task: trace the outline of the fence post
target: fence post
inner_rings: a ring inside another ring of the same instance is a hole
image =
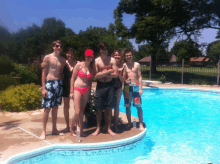
[[[184,66],[184,58],[182,61],[182,71],[181,84],[183,84],[183,78]]]
[[[219,85],[219,73],[220,69],[219,71],[220,67],[220,59],[218,62],[218,68],[217,72],[218,70],[217,81],[217,85]]]
[[[149,78],[151,81],[151,73],[152,61],[152,57],[150,60],[150,67]]]

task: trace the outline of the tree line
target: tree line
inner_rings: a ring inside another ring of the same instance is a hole
[[[110,53],[116,49],[128,48],[134,50],[135,58],[136,61],[146,56],[151,55],[153,61],[169,61],[172,54],[176,54],[178,62],[184,59],[188,61],[190,57],[201,56],[202,52],[198,49],[202,46],[197,44],[202,29],[209,28],[218,29],[218,33],[216,34],[216,38],[220,38],[220,2],[215,0],[146,0],[121,0],[114,11],[114,16],[115,22],[109,24],[108,28],[90,26],[84,31],[80,30],[77,35],[71,28],[66,28],[65,24],[62,20],[54,18],[48,18],[44,19],[42,25],[38,26],[35,24],[24,29],[20,29],[14,33],[10,33],[7,28],[0,26],[0,54],[5,54],[14,60],[20,63],[27,63],[52,51],[52,42],[58,39],[62,41],[64,47],[63,56],[67,47],[74,47],[76,58],[82,60],[85,49],[90,48],[94,50],[96,57],[98,53],[97,45],[101,42],[107,42],[111,48]],[[219,43],[208,44],[207,50],[207,54],[211,59],[215,61],[219,60],[218,51]],[[123,14],[128,14],[135,15],[135,19],[130,29],[123,24]],[[182,37],[183,35],[188,38],[175,43],[171,51],[168,51],[168,46],[171,39],[175,37]],[[139,46],[139,51],[135,50],[129,39],[135,38],[137,44],[144,43],[144,45]],[[152,70],[156,70],[156,65],[152,65]]]

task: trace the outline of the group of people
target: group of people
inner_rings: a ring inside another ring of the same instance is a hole
[[[131,118],[131,102],[133,99],[133,104],[137,109],[140,122],[139,130],[143,130],[143,112],[141,106],[141,94],[143,93],[142,86],[142,77],[139,63],[133,61],[133,52],[130,50],[124,50],[124,56],[126,61],[124,64],[123,55],[120,50],[115,50],[111,56],[108,55],[108,51],[109,47],[107,43],[101,42],[98,46],[100,56],[94,60],[94,55],[93,50],[89,49],[85,50],[85,60],[81,62],[74,60],[74,48],[67,48],[66,59],[60,55],[62,51],[62,43],[58,40],[53,42],[54,52],[45,56],[41,65],[42,69],[42,93],[43,97],[42,102],[42,107],[44,108],[43,119],[43,129],[40,138],[45,140],[46,136],[46,126],[50,110],[52,109],[52,134],[58,135],[59,133],[56,126],[58,107],[61,105],[63,96],[64,108],[64,116],[67,126],[65,130],[66,132],[70,131],[73,136],[76,136],[76,132],[74,126],[79,131],[81,136],[85,136],[83,132],[83,126],[84,110],[88,101],[89,101],[91,94],[91,86],[93,78],[97,79],[97,84],[95,94],[94,104],[96,110],[97,128],[93,135],[95,136],[99,134],[101,130],[101,121],[102,111],[105,110],[105,125],[109,134],[113,136],[118,132],[118,126],[119,106],[122,92],[123,82],[124,84],[124,99],[128,123],[127,127],[128,129],[132,127]],[[71,125],[69,125],[69,115],[70,99],[74,99],[74,113],[72,119]],[[114,121],[115,133],[111,129],[112,109],[114,108]]]

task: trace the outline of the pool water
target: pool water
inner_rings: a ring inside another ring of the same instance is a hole
[[[220,163],[220,97],[220,93],[205,92],[197,91],[175,90],[144,90],[142,97],[142,106],[144,117],[144,121],[147,125],[147,134],[143,139],[135,144],[107,150],[79,151],[53,151],[49,154],[45,154],[31,159],[31,163],[39,163],[43,164],[54,163],[59,164],[63,163],[90,164],[95,164],[104,163],[109,164],[113,163],[128,164],[139,163],[160,164],[186,164],[199,163],[203,164],[211,163],[216,164]],[[125,112],[123,96],[120,105],[120,111]],[[131,107],[132,115],[137,116],[137,108]],[[19,161],[18,163],[28,163],[29,160]]]

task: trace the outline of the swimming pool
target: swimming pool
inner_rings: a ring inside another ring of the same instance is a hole
[[[87,151],[53,151],[39,156],[31,159],[37,163],[94,163],[118,163],[122,164],[145,163],[155,164],[162,163],[172,164],[175,163],[184,164],[199,163],[203,164],[211,163],[215,164],[220,163],[220,114],[219,110],[220,100],[220,93],[214,91],[206,90],[186,89],[186,90],[162,88],[153,88],[144,90],[142,97],[142,101],[144,117],[144,121],[148,127],[146,136],[140,141],[130,145],[110,149]],[[120,112],[125,112],[123,97],[123,95],[120,106]],[[137,116],[137,112],[135,108],[131,107],[132,115]],[[18,163],[29,163],[26,159],[25,161],[21,161]]]

